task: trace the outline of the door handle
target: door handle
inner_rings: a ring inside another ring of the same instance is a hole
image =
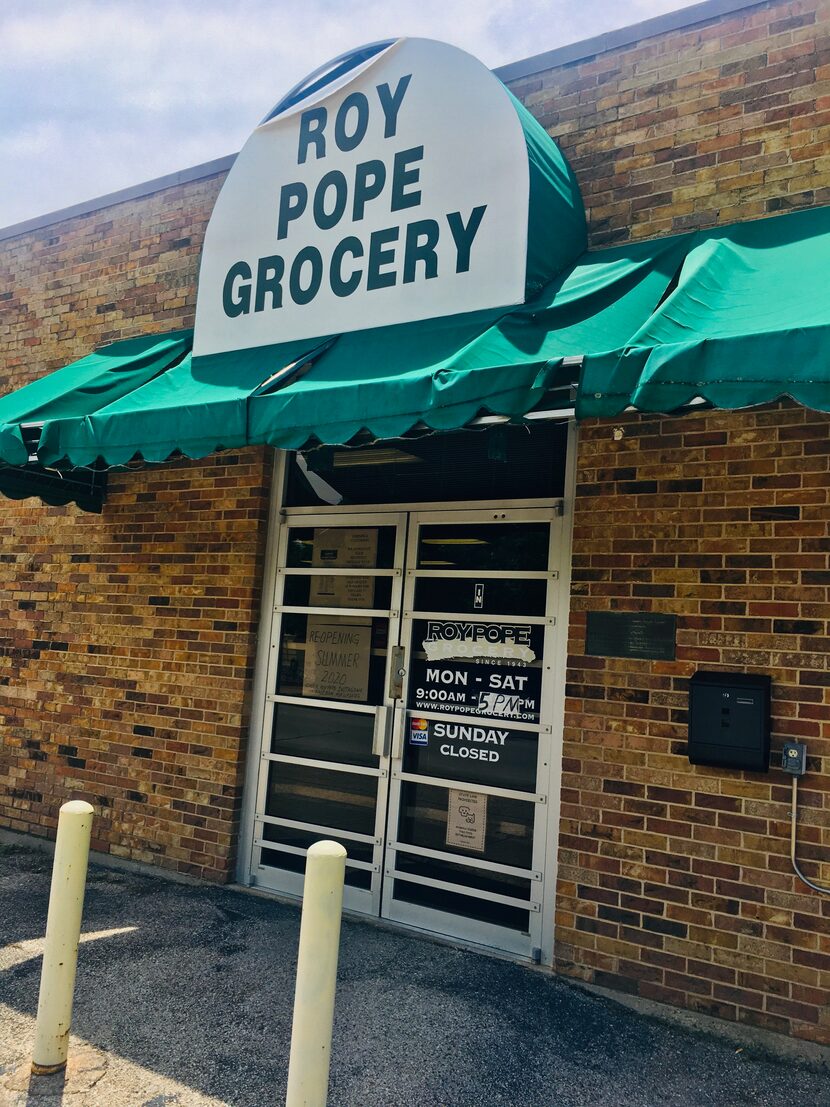
[[[391,700],[401,699],[403,695],[403,681],[406,674],[405,663],[405,647],[396,644],[391,650],[389,684],[388,695]]]
[[[386,757],[388,753],[389,737],[389,724],[392,711],[388,705],[381,705],[377,707],[374,721],[372,755],[381,758]]]
[[[405,729],[407,721],[407,712],[404,708],[394,713],[392,729],[393,733],[391,753],[391,760],[401,759],[402,751],[403,733]]]

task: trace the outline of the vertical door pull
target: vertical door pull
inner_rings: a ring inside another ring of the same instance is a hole
[[[395,720],[392,727],[393,738],[392,739],[391,757],[393,761],[402,758],[403,739],[403,735],[407,724],[408,716],[406,709],[402,709],[395,712]]]
[[[383,758],[387,756],[389,751],[389,726],[392,715],[391,707],[385,705],[377,706],[374,722],[372,753],[375,757]]]

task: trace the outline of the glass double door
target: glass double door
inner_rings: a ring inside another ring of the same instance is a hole
[[[560,521],[552,509],[529,509],[289,516],[281,526],[251,874],[258,887],[301,896],[306,849],[322,836],[342,842],[347,851],[345,907],[530,958],[540,946],[552,732],[550,715]]]

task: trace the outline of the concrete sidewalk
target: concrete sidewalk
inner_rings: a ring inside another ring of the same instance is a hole
[[[77,1067],[64,1087],[53,1083],[48,1096],[20,1081],[32,1042],[51,861],[46,854],[0,845],[0,1102],[13,1107],[63,1103],[83,1107],[260,1107],[283,1103],[299,916],[296,908],[229,890],[172,883],[165,879],[91,867],[77,982],[72,1055]],[[830,1071],[814,1062],[776,1059],[757,1049],[642,1015],[542,972],[349,920],[343,929],[329,1107],[705,1107],[830,1107]]]

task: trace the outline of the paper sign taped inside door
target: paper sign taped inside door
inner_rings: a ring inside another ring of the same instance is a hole
[[[314,698],[334,699],[355,702],[367,702],[369,670],[372,628],[370,619],[357,619],[327,618],[323,616],[309,616],[307,623],[306,648],[303,676],[303,695]]]
[[[488,795],[484,793],[450,789],[448,795],[448,809],[446,839],[446,845],[484,854],[485,848]]]
[[[376,566],[378,532],[376,528],[327,528],[315,528],[312,551],[312,567],[317,568],[372,568]],[[352,608],[372,608],[374,598],[374,577],[352,576],[314,576],[311,581],[310,603],[315,606],[347,607]]]

